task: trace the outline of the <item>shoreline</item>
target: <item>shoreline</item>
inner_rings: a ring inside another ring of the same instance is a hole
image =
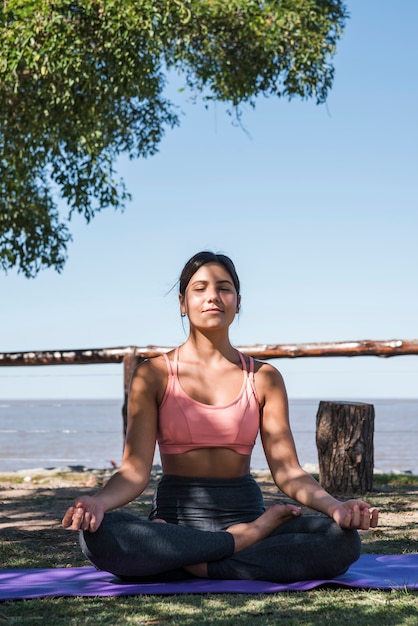
[[[69,465],[62,467],[36,467],[18,470],[0,471],[0,482],[12,480],[18,483],[36,483],[39,481],[44,483],[57,478],[64,479],[76,479],[81,481],[84,478],[93,477],[101,482],[109,479],[111,475],[117,471],[118,467],[93,468],[81,465]],[[374,476],[408,476],[412,477],[417,476],[411,471],[403,471],[398,469],[394,469],[389,472],[374,468]],[[263,479],[270,478],[272,481],[270,469],[251,468],[251,474],[256,478]],[[304,464],[303,469],[309,473],[314,475],[318,475],[318,464]],[[151,479],[155,479],[162,475],[162,469],[160,465],[153,465],[151,472]]]

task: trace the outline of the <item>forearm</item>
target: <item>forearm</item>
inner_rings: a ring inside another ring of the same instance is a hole
[[[288,496],[303,505],[323,513],[331,517],[335,509],[339,504],[338,500],[326,492],[314,478],[303,470],[300,470],[292,475],[283,477],[276,474],[275,481],[280,490]]]
[[[105,512],[125,505],[139,496],[145,489],[149,481],[149,476],[143,476],[134,471],[121,468],[120,470],[113,475],[102,489],[93,496],[96,499],[102,504]]]

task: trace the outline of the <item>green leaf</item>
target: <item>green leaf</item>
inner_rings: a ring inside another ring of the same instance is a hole
[[[60,271],[65,263],[67,243],[70,239],[68,220],[77,211],[89,222],[97,211],[110,207],[122,210],[130,197],[122,180],[116,180],[112,165],[123,152],[130,158],[147,157],[155,154],[166,131],[179,123],[176,105],[165,98],[166,71],[175,68],[195,97],[229,103],[238,122],[244,102],[254,107],[259,96],[313,98],[319,103],[324,102],[332,84],[334,72],[331,61],[347,17],[346,8],[341,0],[156,0],[7,0],[0,7],[0,266],[5,271],[14,267],[32,277],[42,268],[51,266]],[[68,213],[59,216],[55,200],[57,192]]]

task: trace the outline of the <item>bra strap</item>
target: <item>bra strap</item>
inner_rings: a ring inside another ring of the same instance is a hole
[[[254,361],[253,357],[249,356],[248,355],[249,363],[249,369],[247,369],[247,366],[246,361],[242,353],[238,352],[241,362],[244,371],[245,371],[249,374],[252,379],[254,375]]]
[[[163,353],[163,356],[166,362],[168,373],[169,377],[173,377],[173,373],[170,361],[168,355],[165,353]]]
[[[247,372],[248,373],[246,362],[246,361],[242,353],[238,351],[239,356],[241,363],[243,371]]]
[[[253,357],[249,356],[250,367],[249,370],[248,375],[249,379],[254,395],[258,403],[258,397],[256,388],[255,383],[254,368],[255,370],[255,362]]]
[[[178,376],[178,370],[179,352],[179,346],[177,346],[174,353],[173,368],[174,372],[173,373],[177,378]]]

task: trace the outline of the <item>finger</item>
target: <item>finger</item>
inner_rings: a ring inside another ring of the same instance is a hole
[[[362,518],[362,522],[361,529],[366,530],[370,528],[375,528],[378,524],[378,509],[374,508],[369,509],[367,506],[363,511]]]
[[[370,511],[371,516],[370,521],[370,526],[373,528],[377,527],[378,523],[379,511],[377,508],[372,508]]]
[[[344,515],[339,525],[343,528],[348,528],[346,529],[352,528],[354,527],[353,516],[353,511],[350,509],[346,510],[345,509]]]
[[[361,524],[362,518],[359,505],[355,503],[352,507],[351,512],[351,522],[350,526],[353,528],[359,528]]]
[[[360,529],[364,530],[368,530],[370,526],[370,511],[368,507],[367,507],[361,511],[361,514]]]
[[[73,519],[74,507],[69,507],[65,514],[64,515],[61,523],[64,528],[69,528],[72,524]]]
[[[81,526],[81,530],[85,531],[89,529],[90,524],[91,520],[91,515],[89,511],[84,511],[83,520],[82,518]]]
[[[98,526],[96,516],[93,514],[91,517],[90,526],[88,530],[93,533],[98,529]]]
[[[80,508],[75,508],[72,520],[72,529],[75,530],[80,530],[83,521],[84,515],[84,509]]]

